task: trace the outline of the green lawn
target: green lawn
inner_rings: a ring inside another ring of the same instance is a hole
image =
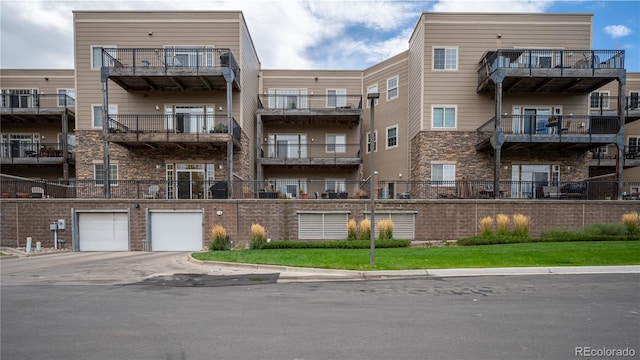
[[[545,266],[582,266],[633,265],[640,264],[640,241],[609,241],[601,242],[526,243],[478,246],[408,248],[375,249],[376,268],[369,267],[369,249],[294,249],[225,251],[194,253],[194,258],[201,260],[308,267],[355,270],[387,270],[455,268],[516,267]]]

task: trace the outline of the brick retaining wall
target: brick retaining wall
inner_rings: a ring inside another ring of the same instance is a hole
[[[48,225],[59,219],[65,219],[67,223],[66,230],[60,230],[58,236],[68,241],[66,246],[71,246],[72,232],[72,210],[129,210],[131,250],[137,251],[142,250],[142,240],[146,238],[146,209],[204,209],[206,242],[210,241],[209,230],[216,224],[223,225],[235,246],[243,246],[250,238],[250,227],[252,223],[259,223],[264,226],[268,237],[274,240],[296,240],[298,232],[297,211],[350,211],[350,217],[360,221],[369,209],[369,200],[289,200],[269,201],[252,199],[224,200],[170,200],[129,200],[51,199],[2,199],[0,203],[1,227],[0,231],[1,245],[11,247],[24,247],[28,236],[33,237],[33,242],[41,241],[43,247],[53,247],[53,236]],[[640,210],[640,201],[630,201],[512,200],[387,200],[379,202],[376,210],[416,211],[415,230],[416,240],[448,240],[477,235],[479,220],[486,216],[494,216],[499,213],[510,215],[518,213],[530,216],[532,221],[530,233],[537,236],[545,228],[579,228],[585,225],[601,222],[620,222],[622,214]],[[223,215],[216,215],[220,209]]]

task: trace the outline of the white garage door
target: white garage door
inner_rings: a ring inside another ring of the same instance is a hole
[[[298,225],[299,229],[298,236],[299,240],[342,240],[347,238],[347,232],[348,212],[308,212],[310,213],[298,212]]]
[[[152,251],[198,251],[203,249],[203,215],[202,211],[180,212],[181,211],[159,212],[152,212],[150,214],[150,242]]]
[[[124,212],[115,212],[111,213],[103,212],[82,212],[78,214],[78,242],[80,251],[129,251],[128,213]]]

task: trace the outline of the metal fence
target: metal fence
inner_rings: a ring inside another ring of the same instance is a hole
[[[46,109],[65,108],[75,108],[75,99],[72,97],[65,94],[46,94],[32,93],[31,90],[17,90],[13,92],[7,92],[7,90],[3,90],[1,94],[0,108],[7,109],[11,112],[20,110],[24,112],[27,109],[31,109],[36,112]]]
[[[267,199],[357,199],[369,198],[369,181],[319,180],[295,180],[233,181],[233,198]],[[501,181],[498,191],[499,199],[524,199],[537,200],[560,199],[583,200],[615,200],[619,198],[637,200],[640,187],[640,182],[622,182],[622,193],[618,192],[618,182],[607,181],[538,182],[534,181]],[[226,181],[178,179],[170,181],[164,180],[111,180],[111,198],[119,199],[228,199],[231,193],[229,185]],[[491,199],[496,196],[492,180],[461,180],[459,181],[377,181],[375,199]],[[63,181],[43,180],[20,180],[4,177],[0,181],[3,198],[62,198],[95,199],[104,198],[104,179]]]

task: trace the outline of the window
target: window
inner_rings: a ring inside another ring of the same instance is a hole
[[[326,190],[328,190],[336,192],[344,192],[345,190],[345,179],[332,179],[329,178],[325,179],[325,186]]]
[[[453,164],[431,164],[431,181],[439,185],[448,186],[455,186],[455,174],[456,166]]]
[[[432,128],[443,128],[452,129],[456,128],[456,106],[433,106],[432,109]]]
[[[327,107],[342,107],[346,106],[346,89],[327,89]]]
[[[326,152],[331,153],[346,153],[346,135],[342,134],[328,134],[326,137]]]
[[[448,48],[433,48],[433,70],[457,70],[457,53],[458,49],[454,47]]]
[[[39,98],[37,89],[1,89],[2,99],[2,108],[22,108],[39,107]]]
[[[103,126],[103,120],[102,105],[92,105],[92,123],[94,128],[102,128]],[[110,104],[109,106],[109,110],[108,111],[109,115],[117,115],[117,105],[113,104],[114,105]]]
[[[632,155],[636,155],[640,154],[640,137],[633,136],[629,136],[631,137],[628,137],[628,151],[627,149],[628,154]]]
[[[593,109],[609,109],[609,92],[592,92],[590,98],[590,108]]]
[[[372,84],[374,85],[370,85],[367,89],[367,94],[376,93],[378,93],[378,84]],[[378,99],[374,99],[374,105],[378,105]],[[370,107],[370,101],[371,100],[367,99],[367,107]]]
[[[372,145],[371,132],[367,132],[367,145],[366,152],[369,153],[371,152]],[[377,151],[377,131],[374,131],[373,134],[373,151]]]
[[[104,48],[108,54],[115,58],[115,51],[116,45],[110,46],[91,46],[91,69],[99,69],[103,66],[102,59],[102,52]],[[107,64],[107,66],[111,66],[114,64]]]
[[[59,89],[57,90],[58,96],[58,106],[61,107],[71,106],[75,106],[75,89]]]
[[[96,185],[104,185],[104,164],[94,164],[94,180],[96,181]],[[110,185],[113,186],[117,186],[118,172],[118,164],[110,164],[110,169],[109,173]]]
[[[633,109],[637,109],[639,104],[639,96],[640,92],[634,91],[633,91],[629,93],[628,104],[629,109],[631,110]]]
[[[397,132],[398,128],[397,125],[393,125],[395,126],[387,127],[386,132],[387,138],[386,147],[387,149],[392,148],[396,148],[398,145],[398,141]]]
[[[214,46],[208,46],[198,45],[190,46],[170,45],[166,45],[164,54],[160,54],[160,60],[165,66],[186,67],[210,67],[214,65]],[[227,59],[223,59],[224,54],[220,57],[220,61],[230,61]]]
[[[387,80],[387,100],[390,100],[395,98],[398,97],[398,78],[397,76]]]
[[[269,108],[272,109],[276,108],[281,109],[299,109],[297,108],[306,109],[307,107],[307,89],[269,89],[268,94]]]

